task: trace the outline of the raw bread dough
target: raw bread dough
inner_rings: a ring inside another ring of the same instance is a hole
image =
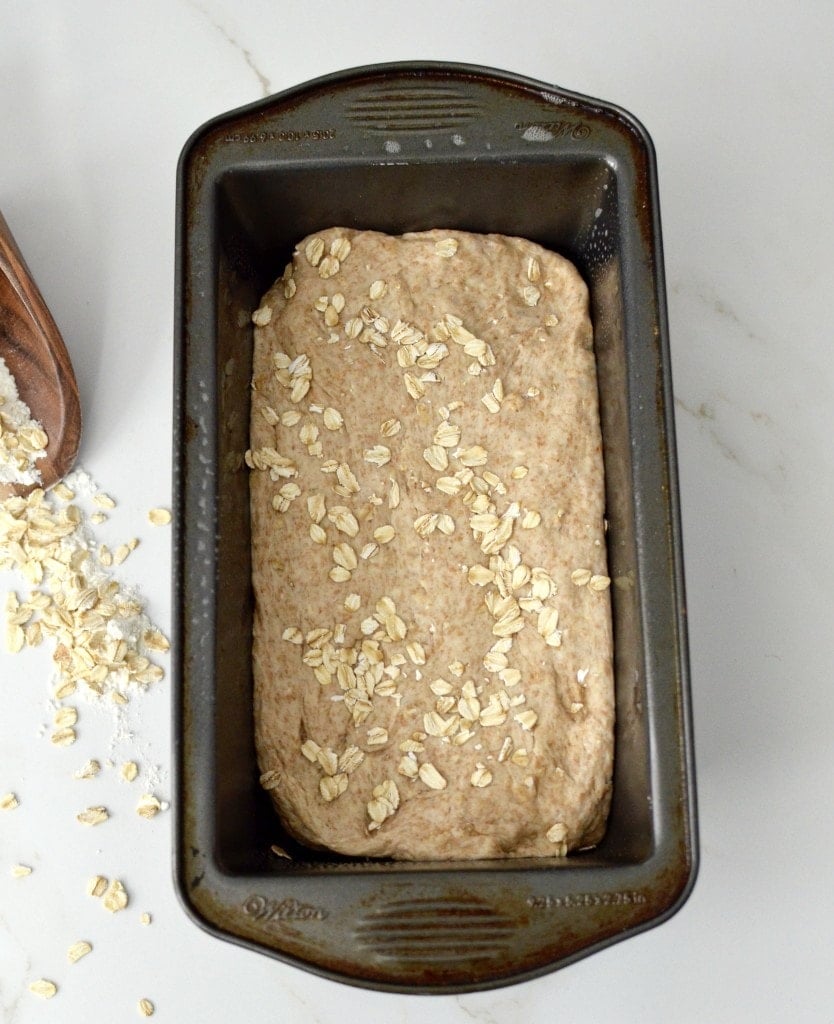
[[[604,527],[604,482],[596,376],[587,288],[572,263],[524,239],[439,230],[395,236],[336,227],[301,241],[290,264],[256,309],[250,466],[253,544],[255,723],[261,778],[289,832],[307,845],[353,855],[418,859],[562,856],[601,839],[610,801],[614,716],[611,624]]]

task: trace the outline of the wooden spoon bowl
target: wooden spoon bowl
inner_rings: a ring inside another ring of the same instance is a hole
[[[34,419],[40,422],[48,438],[45,456],[35,462],[44,488],[48,488],[64,477],[71,470],[76,458],[81,438],[81,411],[77,384],[70,358],[61,335],[38,289],[4,218],[0,213],[0,353],[16,382],[20,399],[28,406]],[[31,486],[0,484],[0,493],[27,493]]]

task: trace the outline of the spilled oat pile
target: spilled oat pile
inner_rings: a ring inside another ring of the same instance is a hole
[[[41,487],[37,463],[47,449],[48,437],[19,396],[15,380],[0,357],[0,496],[0,552],[0,570],[11,573],[18,583],[4,597],[5,648],[12,654],[48,644],[54,668],[49,684],[54,713],[48,741],[62,748],[75,744],[81,706],[95,704],[118,709],[151,685],[160,682],[166,675],[160,661],[170,645],[164,634],[149,619],[142,595],[119,580],[115,573],[140,543],[133,537],[112,549],[96,538],[96,529],[107,520],[117,503],[81,469],[47,491]],[[129,905],[129,893],[120,879],[96,876],[78,881],[78,893],[100,898],[104,909],[115,914]],[[135,813],[148,820],[168,806],[154,792],[144,792],[135,804]],[[105,805],[89,806],[77,815],[78,826],[99,826],[111,817]],[[0,781],[0,812],[16,812],[26,801]],[[55,980],[37,977],[28,983],[31,993],[50,1000],[59,990]],[[93,951],[91,942],[71,936],[66,957],[70,965]],[[102,761],[90,759],[74,773],[77,779],[89,779],[102,771]],[[148,512],[149,524],[159,526],[170,523],[170,512],[156,507]],[[132,783],[140,773],[135,761],[120,765],[120,779]],[[13,864],[10,869],[13,878],[25,880],[34,870],[27,864]],[[143,1015],[153,1014],[153,1004],[143,997],[137,1005]],[[10,486],[17,486],[26,493],[9,495]],[[139,921],[149,925],[151,916],[145,911]]]

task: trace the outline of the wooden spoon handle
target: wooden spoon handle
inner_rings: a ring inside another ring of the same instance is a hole
[[[28,268],[5,220],[0,212],[0,352],[16,382],[20,397],[43,427],[49,439],[46,456],[37,463],[44,486],[51,486],[70,470],[76,458],[81,435],[81,411],[76,379],[68,353],[59,330]]]

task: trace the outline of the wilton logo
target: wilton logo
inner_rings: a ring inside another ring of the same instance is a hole
[[[566,120],[559,120],[555,121],[529,122],[517,122],[514,127],[523,133],[523,137],[528,141],[551,141],[558,138],[570,138],[576,140],[580,140],[588,138],[592,132],[590,126],[582,122],[577,122]]]
[[[242,905],[243,912],[248,916],[260,921],[299,921],[322,920],[328,916],[327,910],[299,902],[293,898],[286,898],[282,900],[269,899],[259,895],[253,894],[245,899]]]

